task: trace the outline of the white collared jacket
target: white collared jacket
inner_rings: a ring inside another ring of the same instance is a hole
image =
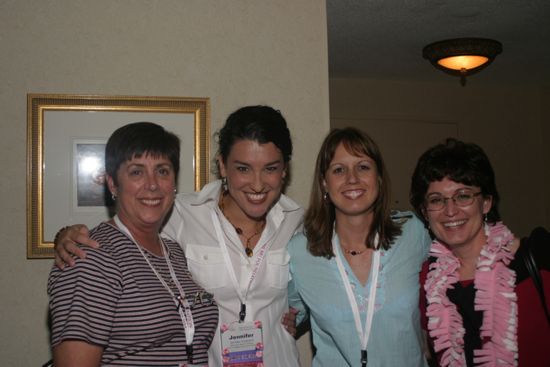
[[[163,230],[163,234],[175,240],[183,247],[191,274],[198,284],[213,295],[219,307],[220,315],[220,323],[229,323],[237,320],[240,309],[240,301],[230,277],[212,221],[212,211],[216,212],[216,217],[221,226],[233,268],[241,288],[241,293],[245,293],[257,253],[251,259],[245,255],[243,247],[234,228],[223,215],[218,207],[218,202],[222,182],[218,180],[208,184],[199,192],[187,194],[179,194],[176,198],[173,211]],[[271,367],[299,367],[298,354],[294,338],[286,331],[281,323],[282,316],[288,309],[287,287],[289,280],[289,257],[287,245],[291,237],[302,228],[303,209],[284,194],[280,198],[267,214],[266,226],[256,247],[258,248],[267,243],[268,249],[266,256],[248,292],[246,303],[246,321],[261,320],[263,327],[264,351],[264,365]],[[219,327],[209,351],[209,366],[222,367],[220,334]]]

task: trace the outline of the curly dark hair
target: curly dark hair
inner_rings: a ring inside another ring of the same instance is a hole
[[[498,208],[500,198],[496,186],[495,175],[489,159],[481,147],[473,143],[466,143],[453,138],[448,138],[445,142],[432,147],[422,154],[418,161],[412,177],[409,199],[411,204],[420,218],[426,223],[423,213],[425,199],[430,183],[446,178],[465,185],[479,187],[483,196],[492,198],[492,206],[487,215],[487,222],[494,223],[501,220]]]

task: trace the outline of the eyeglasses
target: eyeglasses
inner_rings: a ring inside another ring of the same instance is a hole
[[[441,210],[445,207],[448,200],[453,200],[454,204],[460,207],[465,207],[471,205],[474,201],[475,197],[482,194],[481,192],[474,193],[468,190],[461,190],[456,192],[450,197],[445,197],[440,194],[432,194],[427,197],[425,201],[425,206],[426,210],[431,211],[436,211]]]

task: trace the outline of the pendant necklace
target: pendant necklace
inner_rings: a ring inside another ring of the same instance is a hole
[[[224,208],[224,198],[223,196],[220,202],[219,207],[222,213],[228,221],[234,228],[236,232],[239,236],[243,236],[245,239],[245,253],[250,259],[253,255],[253,249],[251,246],[251,242],[254,237],[258,236],[262,232],[264,228],[266,223],[266,219],[264,218],[259,226],[255,226],[257,227],[255,231],[252,235],[248,236],[245,235],[243,230],[239,227],[234,225],[230,219],[225,213]]]
[[[362,250],[349,250],[345,248],[341,245],[342,250],[347,254],[351,254],[349,255],[354,256],[359,255],[363,253],[367,250],[366,248]]]
[[[236,231],[236,232],[239,236],[242,235],[245,237],[245,243],[246,241],[245,248],[245,253],[248,257],[252,257],[253,255],[253,249],[250,247],[251,239],[260,234],[262,229],[265,224],[265,222],[261,225],[260,229],[256,230],[251,236],[247,237],[243,234],[243,232],[241,228],[236,226],[231,222],[229,218],[226,217],[231,224],[232,224]]]

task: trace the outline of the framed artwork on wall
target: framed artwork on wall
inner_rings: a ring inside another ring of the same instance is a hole
[[[44,94],[28,94],[27,99],[27,258],[53,258],[53,239],[59,228],[67,225],[79,223],[92,227],[109,218],[112,211],[112,200],[105,193],[104,162],[104,148],[110,134],[119,127],[132,122],[147,121],[159,124],[179,136],[181,141],[180,170],[178,184],[178,192],[186,192],[201,189],[208,181],[210,165],[209,152],[210,124],[209,98],[112,96]]]

